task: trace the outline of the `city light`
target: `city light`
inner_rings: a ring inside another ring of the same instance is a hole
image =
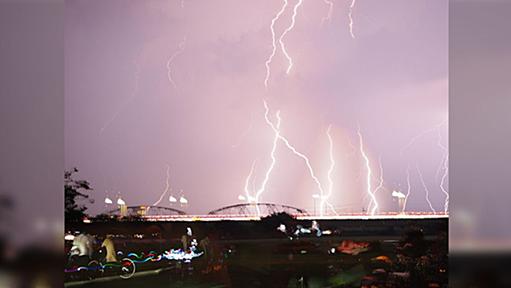
[[[180,203],[183,204],[187,204],[188,202],[188,201],[185,197],[181,196],[179,200]]]
[[[406,198],[406,195],[399,191],[393,191],[392,193],[392,197],[401,198],[399,199],[403,198],[402,199]]]
[[[177,199],[171,195],[169,198],[169,202],[174,203],[178,202],[177,201]]]
[[[113,202],[110,198],[106,197],[104,201],[105,204],[113,204]]]
[[[118,205],[126,205],[125,201],[123,199],[119,198],[118,197],[117,204]]]

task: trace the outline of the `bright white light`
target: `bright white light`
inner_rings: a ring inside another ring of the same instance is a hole
[[[177,202],[177,199],[171,195],[169,198],[169,200],[172,204],[173,203]]]
[[[393,191],[392,193],[392,197],[402,198],[406,198],[406,195],[399,191]]]
[[[75,237],[74,235],[68,234],[66,235],[65,235],[64,239],[68,241],[73,241]]]
[[[91,223],[91,220],[86,218],[84,220],[83,218],[83,223],[88,223],[86,224]]]
[[[117,204],[120,205],[126,205],[125,201],[123,199],[119,198],[118,197]]]
[[[176,260],[180,261],[184,260],[186,263],[186,261],[190,261],[194,258],[200,257],[200,256],[204,254],[204,252],[198,252],[192,251],[186,252],[181,249],[172,249],[169,251],[165,251],[165,253],[161,256],[169,260]]]
[[[238,200],[242,201],[246,201],[246,199],[243,195],[239,195],[238,198]]]
[[[182,196],[181,196],[179,200],[180,203],[183,204],[187,204],[188,202],[188,200]]]
[[[320,197],[320,195],[318,194],[314,194],[313,193],[312,198],[317,199],[321,198]]]
[[[110,198],[106,197],[104,201],[105,204],[113,204],[113,202]]]

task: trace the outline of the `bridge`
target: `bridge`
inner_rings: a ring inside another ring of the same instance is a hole
[[[202,221],[256,221],[276,213],[286,213],[294,217],[299,220],[373,220],[396,219],[425,219],[448,218],[448,214],[441,212],[407,212],[403,213],[391,212],[385,212],[374,215],[370,215],[366,213],[344,213],[336,215],[328,215],[322,216],[309,214],[306,210],[287,205],[276,204],[272,203],[243,203],[226,206],[212,211],[205,215],[191,215],[177,209],[167,207],[151,206],[134,206],[128,207],[128,216],[135,215],[140,217],[147,221],[177,221],[181,222]],[[120,210],[116,209],[109,212],[109,215],[119,216]]]
[[[146,218],[144,217],[171,216],[184,216],[188,214],[183,211],[174,208],[159,206],[149,206],[139,205],[137,206],[121,207],[104,213],[109,216],[121,216],[121,215],[129,217],[141,217]]]
[[[304,216],[309,215],[306,210],[290,206],[271,203],[245,203],[241,204],[237,204],[224,207],[214,210],[208,213],[208,215],[221,215],[244,216],[250,216],[257,215],[263,217],[279,213],[286,213],[290,215],[297,216]]]

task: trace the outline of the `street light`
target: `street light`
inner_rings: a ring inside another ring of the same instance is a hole
[[[174,203],[178,202],[177,201],[177,199],[171,195],[169,198],[169,202]]]
[[[242,201],[246,201],[246,200],[245,196],[241,195],[239,195],[238,198],[238,200]]]
[[[184,205],[188,203],[188,200],[183,196],[181,196],[179,200],[180,203]]]
[[[118,197],[117,204],[123,206],[121,205],[126,205],[125,201],[123,199],[119,198]]]
[[[119,205],[119,212],[120,212],[119,216],[122,217],[126,217],[127,215],[127,207],[125,201],[121,198],[119,197],[117,201],[117,205]]]
[[[105,204],[113,204],[113,202],[110,198],[106,197],[104,201]]]
[[[404,205],[406,197],[402,192],[393,190],[395,191],[392,192],[392,197],[396,197],[398,200],[399,211],[400,213],[404,213]]]

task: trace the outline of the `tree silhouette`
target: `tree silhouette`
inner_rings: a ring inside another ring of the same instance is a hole
[[[82,221],[88,215],[84,212],[88,209],[85,205],[78,204],[78,200],[85,200],[89,199],[89,203],[94,203],[93,202],[86,193],[93,190],[89,182],[85,180],[76,180],[72,178],[74,173],[78,172],[78,168],[74,168],[69,171],[65,171],[65,213],[65,220],[73,222]]]

